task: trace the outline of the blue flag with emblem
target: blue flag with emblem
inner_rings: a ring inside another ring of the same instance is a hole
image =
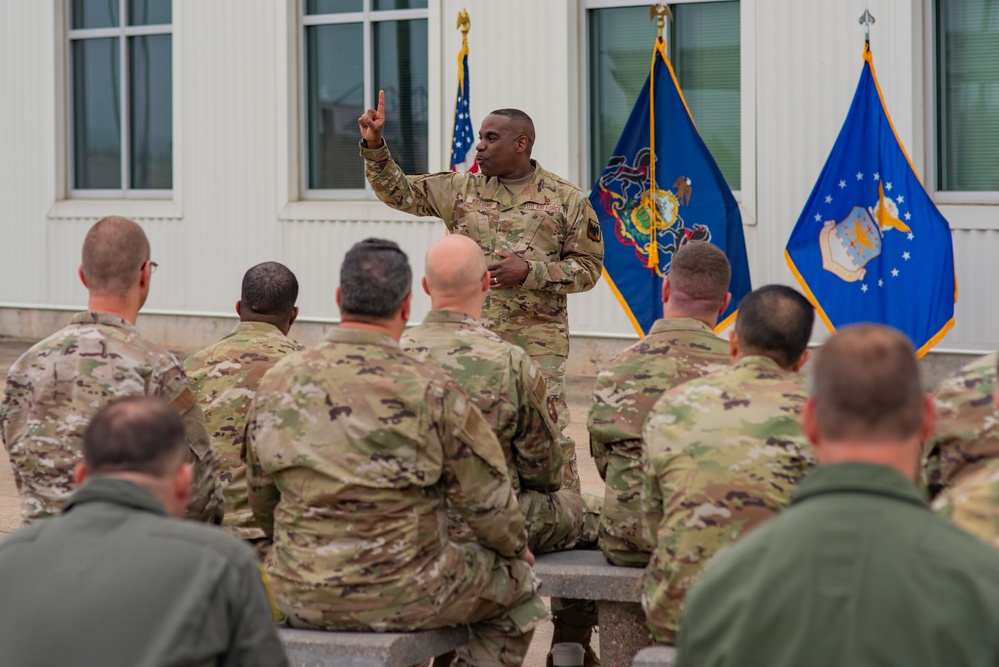
[[[730,287],[733,299],[718,325],[719,330],[731,323],[741,298],[752,290],[739,207],[722,174],[697,131],[660,37],[655,44],[650,74],[638,98],[610,160],[594,186],[589,199],[601,223],[605,246],[604,277],[640,335],[644,336],[663,313],[662,286],[675,251],[691,240],[710,241],[727,255],[733,272]]]
[[[863,71],[849,113],[816,184],[792,232],[784,253],[789,267],[831,332],[841,325],[860,322],[877,322],[895,327],[910,337],[920,357],[933,347],[953,325],[956,287],[951,229],[922,186],[891,121],[878,84],[870,50],[865,47]]]

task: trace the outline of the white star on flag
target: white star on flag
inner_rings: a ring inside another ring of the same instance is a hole
[[[903,253],[903,259],[907,261],[911,258],[910,253],[906,251],[906,252]]]
[[[907,221],[911,219],[911,214],[910,212],[906,212],[904,216]],[[912,240],[912,234],[909,234],[909,240]]]
[[[908,240],[910,240],[910,241],[914,239],[914,234],[911,232],[910,231],[907,235]],[[908,220],[909,218],[908,214],[907,213],[906,219]]]
[[[892,186],[891,182],[889,182],[885,184],[885,189],[891,192]]]
[[[897,277],[899,274],[899,272],[897,268],[893,268],[891,273],[892,275],[892,277]]]
[[[825,199],[826,204],[827,203],[831,203],[832,202],[832,198],[831,195],[827,195]]]
[[[865,293],[868,291],[868,287],[867,284],[862,284],[861,289],[863,290],[861,291]]]
[[[858,181],[863,179],[863,174],[862,172],[858,172],[856,175],[856,177]]]
[[[840,180],[839,185],[840,188],[842,189],[846,187],[846,183],[845,180]]]
[[[818,212],[814,217],[815,221],[820,222],[821,222],[822,217],[820,213],[819,215]]]

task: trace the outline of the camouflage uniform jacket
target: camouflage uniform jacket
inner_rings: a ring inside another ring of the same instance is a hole
[[[422,324],[407,331],[402,341],[402,348],[422,361],[443,368],[453,377],[481,411],[504,450],[511,482],[518,494],[522,488],[544,492],[557,491],[561,484],[562,461],[554,402],[548,395],[544,377],[524,350],[501,339],[474,319],[462,313],[451,311],[430,311]]]
[[[219,482],[219,462],[206,429],[204,416],[190,388],[180,363],[170,352],[143,338],[132,324],[117,316],[105,313],[85,312],[74,316],[69,325],[32,347],[9,369],[0,412],[0,428],[21,499],[21,518],[25,522],[56,515],[73,489],[72,470],[81,457],[82,435],[94,412],[113,399],[138,395],[157,397],[171,403],[182,416],[193,457],[194,481],[187,516],[198,520],[220,522],[225,511]]]
[[[317,610],[335,608],[340,615],[368,610],[374,605],[397,609],[419,601],[446,599],[448,572],[459,568],[448,560],[463,552],[448,547],[445,499],[459,509],[480,543],[506,557],[517,557],[526,547],[526,529],[507,475],[504,455],[482,414],[447,374],[406,354],[391,337],[377,332],[337,329],[321,345],[283,357],[263,378],[249,416],[246,457],[250,504],[259,523],[275,542],[266,562],[281,606]]]
[[[600,277],[603,258],[603,244],[599,222],[585,194],[578,188],[532,162],[535,168],[531,181],[519,192],[513,192],[498,178],[466,173],[445,172],[407,177],[391,157],[386,144],[377,149],[362,148],[367,178],[377,196],[392,208],[416,215],[441,217],[449,231],[469,237],[482,247],[488,264],[501,260],[496,251],[512,252],[528,262],[529,272],[520,288],[490,291],[483,312],[482,323],[503,338],[522,347],[533,357],[541,355],[567,356],[569,347],[566,294],[590,290]]]
[[[606,483],[598,542],[607,559],[616,565],[645,566],[653,545],[644,536],[640,498],[643,481],[642,464],[642,427],[651,409],[664,392],[691,379],[725,367],[729,360],[728,342],[717,336],[707,324],[691,318],[669,318],[656,321],[647,336],[623,351],[602,368],[597,378],[587,424],[590,435],[590,448],[600,474]]]
[[[800,479],[814,466],[814,452],[802,433],[799,413],[808,396],[802,375],[782,369],[774,360],[760,356],[745,356],[724,369],[679,386],[664,394],[652,409],[642,433],[645,443],[645,481],[641,497],[648,530],[655,547],[643,577],[643,601],[652,634],[659,642],[672,643],[680,624],[684,596],[710,556],[786,506]]]
[[[249,540],[265,537],[263,532],[256,524],[248,504],[244,465],[241,456],[246,416],[261,379],[266,371],[280,358],[289,353],[301,350],[303,346],[285,335],[274,325],[261,322],[240,322],[226,337],[187,358],[184,368],[204,413],[208,430],[221,463],[222,473],[220,478],[225,500],[226,512],[223,524],[240,538]]]
[[[932,506],[935,511],[959,527],[972,534],[999,548],[999,460],[990,460],[985,462],[973,473],[965,476],[957,483],[941,492],[934,500]]]
[[[976,360],[942,382],[935,393],[937,420],[935,432],[925,447],[923,464],[924,480],[932,495],[973,473],[989,460],[999,459],[999,425],[993,401],[996,373],[997,353],[993,353]]]

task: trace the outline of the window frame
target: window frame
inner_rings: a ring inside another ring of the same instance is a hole
[[[306,14],[306,0],[298,0],[297,51],[298,65],[297,69],[298,141],[299,150],[298,171],[298,191],[301,200],[346,200],[375,199],[374,193],[366,178],[363,188],[309,188],[310,167],[309,162],[308,87],[306,30],[309,26],[362,23],[363,40],[363,99],[368,103],[375,98],[374,77],[373,24],[385,21],[427,20],[428,44],[431,38],[430,1],[427,8],[384,10],[372,10],[374,0],[362,0],[362,11],[327,14]],[[428,70],[432,69],[432,47],[428,51]],[[432,82],[432,73],[428,71],[428,92]],[[428,148],[433,133],[428,126]],[[431,156],[428,150],[428,167]]]
[[[755,34],[750,32],[753,26],[752,17],[755,13],[757,0],[738,0],[740,7],[740,144],[741,181],[740,189],[732,192],[742,211],[744,227],[756,225],[756,101]],[[588,187],[592,186],[597,174],[590,174],[590,105],[589,24],[590,10],[642,6],[649,6],[636,0],[585,0],[581,8],[578,38],[580,46],[579,71],[580,108],[587,109],[586,123],[580,123],[579,144],[582,149],[579,155],[580,173]],[[732,0],[672,0],[669,5],[724,2]],[[653,44],[650,38],[649,53],[651,59]]]
[[[999,229],[999,221],[993,223],[994,209],[980,207],[989,207],[999,204],[999,191],[973,191],[939,190],[937,186],[938,164],[939,116],[938,59],[937,23],[939,0],[933,0],[924,4],[923,24],[924,28],[924,99],[925,117],[924,121],[925,167],[923,178],[924,187],[938,206],[949,208],[942,211],[951,223],[952,229]],[[952,216],[955,211],[949,206],[962,205],[961,213]]]
[[[66,194],[73,199],[148,199],[157,200],[172,199],[177,186],[177,98],[174,83],[177,75],[175,42],[174,38],[177,7],[171,3],[171,24],[128,25],[128,0],[118,0],[119,25],[114,27],[74,29],[72,0],[65,0],[64,23],[65,108],[66,156]],[[121,189],[76,189],[75,154],[75,87],[73,63],[73,42],[81,40],[114,38],[118,40],[121,167]],[[171,36],[171,99],[174,109],[171,131],[172,151],[171,158],[172,168],[172,189],[139,189],[130,187],[131,167],[130,113],[131,99],[128,39],[134,36],[165,35]]]

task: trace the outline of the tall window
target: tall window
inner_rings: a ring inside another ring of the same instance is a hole
[[[994,0],[938,0],[936,8],[937,137],[937,189],[944,191],[999,191],[999,3]]]
[[[71,131],[70,190],[74,196],[136,197],[168,196],[172,187],[173,153],[172,61],[172,9],[170,0],[67,0],[69,7],[69,57],[71,77],[70,127]]]
[[[741,186],[740,145],[740,28],[738,0],[671,4],[674,20],[668,23],[667,44],[669,55],[697,128],[731,188],[737,191]],[[649,3],[633,6],[605,6],[623,4],[612,0],[590,0],[589,27],[590,129],[590,179],[594,180],[602,171],[613,151],[649,72],[656,31],[655,23],[649,20]]]
[[[378,89],[384,90],[387,119],[384,135],[395,159],[406,173],[425,173],[428,168],[428,71],[427,0],[303,0],[304,49],[306,190],[362,190],[365,186],[363,163],[358,154],[359,133],[357,119],[367,108],[376,106]]]

